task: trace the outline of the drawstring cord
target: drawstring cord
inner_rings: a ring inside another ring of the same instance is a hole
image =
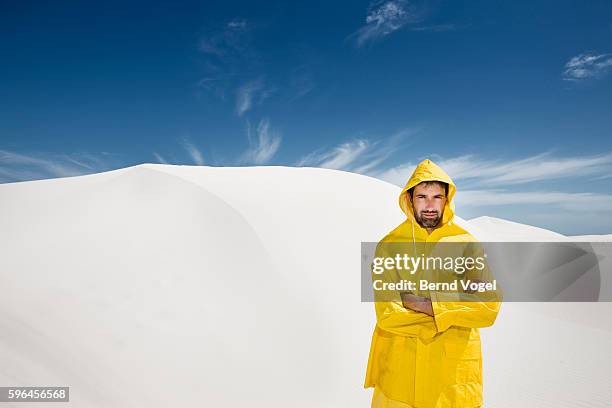
[[[412,217],[411,219],[412,232],[413,248],[413,252],[416,257],[416,247],[414,231],[414,223]]]

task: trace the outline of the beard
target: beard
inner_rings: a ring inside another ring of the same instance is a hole
[[[415,215],[415,217],[417,222],[424,228],[433,228],[437,226],[441,219],[440,215],[436,210],[435,214],[437,215],[434,217],[428,218],[423,216],[423,211]],[[433,214],[434,212],[427,212],[427,214]]]

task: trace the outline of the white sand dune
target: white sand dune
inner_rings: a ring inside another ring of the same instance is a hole
[[[568,238],[573,241],[580,242],[578,241],[595,242],[612,242],[612,234],[608,234],[606,235],[589,235],[573,236],[569,236]]]
[[[498,218],[486,216],[483,216],[471,219],[467,222],[467,226],[474,234],[478,234],[480,240],[491,242],[502,241],[531,242],[540,242],[569,241],[569,239],[561,234],[538,227],[522,224]]]
[[[399,188],[379,180],[346,172],[313,168],[271,167],[225,168],[147,164],[93,175],[0,185],[0,277],[4,292],[0,300],[0,385],[47,385],[70,386],[70,402],[62,406],[89,407],[247,406],[252,407],[368,407],[371,391],[362,389],[374,316],[373,305],[360,302],[360,242],[378,240],[404,219],[396,201]],[[482,330],[487,407],[605,407],[612,399],[610,368],[612,364],[612,303],[521,304],[505,302],[495,327]],[[549,231],[488,217],[461,222],[482,240],[575,240]],[[37,403],[37,407],[58,405]]]

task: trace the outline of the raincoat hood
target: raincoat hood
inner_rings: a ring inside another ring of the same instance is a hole
[[[455,213],[454,198],[456,191],[456,186],[447,173],[431,160],[427,159],[419,163],[407,183],[402,190],[399,196],[399,206],[409,219],[414,220],[414,214],[412,205],[408,196],[408,190],[425,181],[440,181],[448,184],[448,192],[441,225],[447,224],[448,222],[453,220]]]

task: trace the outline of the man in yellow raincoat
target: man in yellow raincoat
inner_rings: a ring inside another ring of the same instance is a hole
[[[479,328],[490,326],[494,323],[500,308],[499,296],[493,301],[439,301],[434,292],[424,296],[410,294],[401,301],[375,301],[377,323],[373,333],[364,388],[374,387],[372,408],[475,408],[483,406],[482,358]],[[417,167],[399,196],[399,205],[408,218],[383,238],[379,244],[404,242],[416,245],[443,242],[477,242],[473,236],[454,222],[454,199],[456,186],[447,174],[431,160],[424,160]]]

